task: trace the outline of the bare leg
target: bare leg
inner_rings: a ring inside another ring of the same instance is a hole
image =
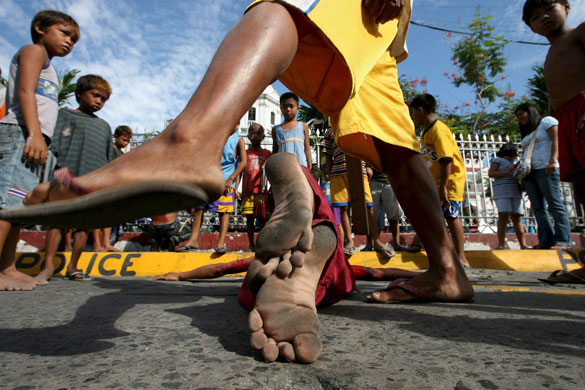
[[[377,220],[374,216],[374,208],[370,206],[371,207],[367,207],[367,212],[368,222],[371,234],[371,238],[373,242],[373,248],[384,256],[384,257],[389,258],[395,255],[394,250],[388,245],[383,243],[380,239],[380,233],[377,224]]]
[[[111,234],[112,230],[112,227],[105,227],[107,228],[103,228],[103,239],[102,244],[106,251],[111,252],[119,252],[119,250],[112,245],[111,246],[110,239]]]
[[[104,245],[103,247],[102,230],[103,229],[100,228],[92,230],[93,244],[95,253],[96,252],[102,252],[106,251]]]
[[[255,225],[254,227],[255,220],[254,216],[247,216],[246,219],[247,230],[247,234],[249,242],[249,248],[253,251],[255,248],[254,236],[255,230]]]
[[[464,247],[464,232],[461,220],[460,218],[446,218],[450,233],[454,243],[458,256],[460,262],[466,267],[470,267],[469,263],[465,256]]]
[[[46,235],[45,248],[45,252],[44,269],[34,278],[38,280],[45,281],[50,280],[53,275],[54,271],[54,260],[60,243],[62,238],[62,233],[61,229],[57,228],[50,228]]]
[[[526,243],[525,236],[525,230],[524,226],[522,222],[522,215],[516,214],[511,214],[511,217],[516,236],[520,245],[521,249],[527,249],[528,247]]]
[[[354,241],[352,235],[351,221],[349,215],[349,206],[339,206],[340,212],[341,226],[343,231],[344,245],[346,248],[351,249],[355,246]]]
[[[199,236],[203,218],[204,210],[196,210],[193,214],[192,231],[189,239],[185,245],[194,248],[199,249]]]
[[[11,248],[12,244],[9,239],[13,235],[12,231],[15,226],[19,232],[19,225],[13,225],[8,222],[0,220],[0,249],[1,253],[0,260],[0,291],[29,291],[33,289],[36,283],[32,281],[22,279],[21,273],[17,271],[14,265],[15,258],[14,253],[10,254],[11,249],[15,251],[15,243],[13,248]],[[18,239],[18,232],[16,236]]]
[[[217,246],[217,248],[222,248],[226,246],[225,241],[229,227],[229,214],[227,213],[219,213],[220,219],[219,236]]]
[[[67,274],[70,275],[75,272],[81,271],[77,266],[80,257],[85,247],[88,237],[88,233],[85,231],[77,231],[73,233],[73,246],[70,263],[68,264]]]
[[[444,219],[441,211],[438,193],[429,171],[422,156],[410,150],[386,144],[376,140],[376,144],[384,166],[384,172],[387,173],[397,196],[407,216],[420,238],[427,252],[430,266],[429,270],[414,278],[409,284],[422,292],[439,300],[452,301],[464,301],[473,298],[473,289],[466,276],[462,266],[458,259],[444,225]],[[378,302],[395,301],[406,301],[416,299],[413,295],[406,292],[401,289],[394,289],[390,291],[380,290],[372,294],[372,299]]]
[[[498,244],[498,249],[505,249],[506,245],[506,234],[508,221],[510,217],[510,212],[503,212],[498,214],[497,228]]]
[[[298,41],[296,26],[291,16],[283,5],[272,3],[262,3],[251,9],[232,28],[220,46],[210,65],[206,74],[187,106],[165,131],[155,138],[97,170],[78,178],[78,183],[91,191],[156,180],[170,180],[198,185],[214,197],[222,193],[224,182],[220,168],[221,151],[236,122],[240,119],[266,87],[277,79],[288,67],[296,53]],[[50,191],[48,184],[44,183],[27,195],[26,204],[77,197],[60,185]],[[187,160],[184,156],[194,156]]]
[[[401,246],[400,231],[399,221],[395,220],[390,220],[389,223],[389,229],[393,236],[395,246]]]
[[[65,251],[71,251],[72,249],[72,238],[73,230],[71,229],[66,229],[65,236]]]

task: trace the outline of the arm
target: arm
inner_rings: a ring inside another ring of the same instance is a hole
[[[490,168],[488,174],[489,177],[494,179],[503,177],[507,175],[513,171],[516,168],[517,164],[513,164],[507,169],[502,171],[498,171],[499,167],[498,163],[495,162],[490,165]]]
[[[401,13],[404,6],[404,0],[362,0],[362,5],[370,19],[377,23],[383,24],[389,21],[399,17]]]
[[[236,180],[236,185],[234,191],[234,196],[237,196],[237,190],[239,183],[239,179],[240,175],[245,168],[247,164],[247,154],[245,148],[245,144],[244,140],[240,138],[237,145],[236,150],[236,156],[239,156],[240,160],[235,170],[225,182],[225,191],[227,192],[232,186],[234,180]]]
[[[273,144],[272,147],[272,153],[277,153],[278,151],[278,146],[276,138],[276,127],[273,127],[271,132]]]
[[[304,143],[305,152],[307,160],[307,163],[309,170],[312,168],[312,158],[310,142],[308,125],[305,123],[303,123],[303,129],[305,138]]]
[[[549,174],[554,173],[556,169],[556,163],[558,156],[558,139],[557,141],[558,126],[553,126],[547,129],[548,134],[551,139],[551,150],[549,162],[545,170],[546,173]]]
[[[444,158],[439,161],[441,169],[441,176],[439,188],[439,194],[440,198],[441,206],[447,206],[448,200],[449,202],[447,187],[449,177],[451,171],[452,159],[448,158]]]
[[[325,158],[326,160],[325,165],[325,169],[323,173],[326,180],[329,181],[330,181],[330,174],[332,167],[332,157],[330,154],[326,153],[325,154]]]
[[[39,121],[35,93],[42,68],[45,63],[46,52],[40,45],[27,45],[19,52],[18,92],[17,92],[25,123],[28,132],[23,155],[23,158],[33,165],[45,164],[47,158],[48,152],[47,146],[43,138]]]

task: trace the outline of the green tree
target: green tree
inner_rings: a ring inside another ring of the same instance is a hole
[[[475,13],[473,22],[468,26],[472,35],[459,41],[452,47],[453,55],[453,64],[459,69],[460,74],[446,74],[455,86],[467,85],[473,89],[475,96],[475,107],[478,111],[472,116],[473,120],[472,133],[476,133],[483,128],[487,127],[489,123],[482,123],[482,121],[489,119],[486,115],[488,108],[500,97],[510,98],[514,96],[513,92],[501,92],[496,86],[497,82],[505,79],[504,72],[507,60],[504,56],[504,49],[506,42],[503,37],[493,35],[494,28],[490,24],[492,16]]]
[[[80,71],[81,70],[75,69],[68,69],[58,73],[60,84],[58,95],[58,104],[60,107],[66,104],[69,98],[75,94],[76,83],[72,82]]]
[[[549,95],[548,90],[546,84],[544,73],[544,67],[541,65],[537,65],[532,68],[534,74],[529,80],[528,78],[527,86],[530,92],[531,102],[536,105],[539,111],[542,115],[551,115],[549,104]]]

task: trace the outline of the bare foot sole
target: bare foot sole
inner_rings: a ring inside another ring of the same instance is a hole
[[[263,356],[266,361],[271,362],[281,358],[290,362],[312,363],[321,355],[322,345],[318,333],[320,325],[315,306],[315,293],[320,276],[327,261],[334,251],[337,242],[335,233],[328,227],[323,225],[319,225],[313,228],[314,236],[313,249],[307,253],[304,266],[296,269],[290,276],[282,278],[273,273],[262,285],[256,296],[256,306],[249,314],[249,329],[251,333],[251,345],[256,350],[261,350]],[[248,274],[260,271],[262,263],[258,260],[254,260],[248,270]]]
[[[31,284],[23,283],[15,279],[0,274],[0,291],[30,291],[34,289],[35,285]]]
[[[263,271],[254,274],[264,281],[275,271],[281,276],[289,275],[294,268],[302,267],[307,251],[311,250],[313,238],[313,233],[311,228],[314,203],[313,193],[309,183],[297,160],[291,153],[278,153],[273,155],[267,160],[266,169],[267,177],[271,184],[275,202],[275,209],[270,218],[259,234],[256,243],[256,257],[264,262]],[[250,286],[255,285],[248,280]]]
[[[466,302],[472,300],[474,293],[473,288],[462,271],[452,272],[441,277],[434,274],[430,270],[420,274],[412,279],[401,278],[394,281],[386,288],[375,291],[367,296],[367,301],[374,303],[405,302]]]

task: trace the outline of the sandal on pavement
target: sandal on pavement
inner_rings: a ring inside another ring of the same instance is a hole
[[[81,271],[76,271],[68,275],[67,273],[65,276],[66,278],[73,281],[91,281],[91,277],[88,274]]]
[[[348,256],[350,256],[354,254],[355,250],[355,246],[352,245],[348,245],[343,247],[343,253]]]
[[[225,246],[219,246],[215,248],[214,251],[217,254],[223,254],[227,253],[227,247]]]
[[[538,280],[552,285],[559,284],[585,284],[585,278],[583,278],[573,272],[569,271],[561,270],[556,270],[549,275],[548,278],[544,279],[539,278]]]
[[[384,247],[380,248],[374,248],[375,252],[381,255],[387,259],[389,259],[395,256],[397,254],[392,246],[393,245],[388,244]]]

